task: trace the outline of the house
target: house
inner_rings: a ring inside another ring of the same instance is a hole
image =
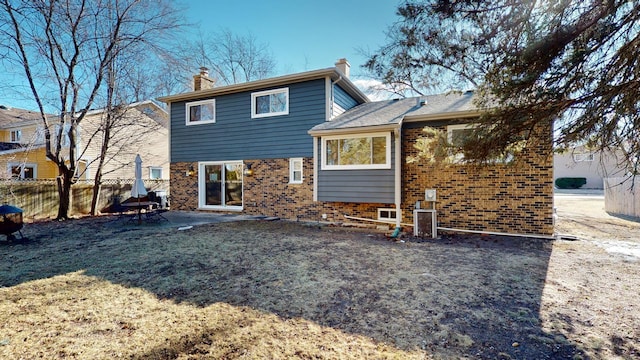
[[[41,114],[37,112],[0,105],[0,178],[7,179],[13,178],[24,179],[35,179],[56,178],[58,170],[54,163],[46,159],[46,152],[44,146],[42,133],[40,130]]]
[[[138,153],[142,156],[146,170],[143,174],[144,179],[169,179],[167,112],[151,100],[128,105],[123,119],[118,120],[111,130],[112,137],[106,163],[103,170],[103,179],[130,179],[134,177],[133,161]],[[41,115],[37,112],[0,106],[0,173],[2,178],[35,179],[52,179],[58,176],[58,170],[55,164],[46,158],[46,153]],[[87,113],[80,126],[77,137],[79,151],[77,175],[79,179],[92,180],[94,176],[100,151],[103,128],[101,124],[106,114],[104,110],[94,110]],[[62,145],[68,147],[69,138],[64,136]],[[47,115],[53,119],[56,115]]]
[[[498,164],[481,168],[462,164],[449,166],[407,163],[406,159],[417,152],[413,145],[425,126],[439,127],[451,133],[464,131],[481,113],[473,104],[473,93],[455,94],[372,102],[349,79],[349,64],[343,58],[334,67],[234,85],[214,87],[204,71],[195,77],[194,91],[160,98],[169,105],[170,121],[171,196],[173,209],[236,212],[274,216],[289,219],[342,222],[355,218],[387,222],[398,225],[413,223],[413,211],[424,204],[426,189],[437,191],[436,209],[439,226],[452,229],[524,234],[551,235],[553,231],[553,174],[551,157],[537,156],[551,147],[551,126],[541,132],[541,148],[521,155],[519,165]]]
[[[584,146],[578,146],[569,150],[559,153],[554,154],[554,181],[559,178],[585,178],[587,183],[581,187],[584,189],[604,189],[604,183],[603,179],[609,177],[620,177],[626,175],[626,168],[619,166],[619,160],[624,155],[613,151],[592,151]]]

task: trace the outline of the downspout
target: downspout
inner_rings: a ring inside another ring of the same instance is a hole
[[[394,130],[395,146],[395,177],[394,181],[395,185],[395,196],[396,218],[396,229],[400,228],[402,219],[401,198],[402,178],[401,173],[402,167],[401,142],[401,138],[402,120],[400,120],[398,128]]]
[[[317,142],[318,137],[313,137],[313,201],[316,202],[318,201],[318,140]]]
[[[332,118],[333,120],[334,100],[334,85],[341,81],[343,79],[341,75],[339,75],[338,79],[335,80],[330,82],[330,113],[328,118],[329,122]]]

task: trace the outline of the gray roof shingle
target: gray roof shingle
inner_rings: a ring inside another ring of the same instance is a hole
[[[330,121],[315,126],[309,132],[314,132],[351,129],[399,124],[406,117],[427,117],[435,119],[439,116],[445,117],[450,114],[462,112],[472,112],[480,110],[473,103],[474,97],[472,91],[461,93],[454,93],[372,102],[361,104],[347,111]]]

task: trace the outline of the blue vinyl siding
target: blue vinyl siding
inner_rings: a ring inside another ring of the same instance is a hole
[[[289,85],[289,114],[285,115],[251,119],[251,92],[273,89],[267,88],[216,97],[216,123],[208,124],[185,126],[185,102],[171,103],[171,162],[178,162],[259,159],[301,157],[313,157],[313,142],[307,131],[314,126],[325,121],[325,79],[318,79]],[[281,85],[275,89],[286,87]]]
[[[337,202],[374,203],[384,203],[393,204],[395,201],[394,171],[395,167],[395,140],[392,135],[391,142],[391,169],[361,170],[322,170],[318,163],[318,201]],[[321,143],[321,139],[318,139],[318,157],[320,162]]]
[[[334,102],[340,107],[346,111],[358,105],[358,102],[353,98],[344,90],[338,85],[334,85]]]

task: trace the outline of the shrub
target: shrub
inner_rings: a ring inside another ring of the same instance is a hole
[[[564,178],[560,178],[556,179],[555,184],[557,188],[562,189],[577,189],[581,187],[586,184],[586,178],[582,177],[578,178],[574,178],[562,177]]]

